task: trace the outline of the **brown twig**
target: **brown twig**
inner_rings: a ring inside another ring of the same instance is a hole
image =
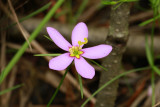
[[[7,42],[6,45],[8,47],[18,50],[22,47],[21,46],[17,44],[9,42]],[[36,54],[38,53],[38,51],[34,49],[30,50],[31,49],[26,49],[25,53],[26,52]]]
[[[28,42],[30,49],[32,49],[30,44],[28,40],[29,35],[26,33],[24,29],[19,22],[19,21],[14,9],[10,0],[8,0],[9,7],[14,17],[15,22],[17,23],[19,29],[27,42]]]
[[[160,105],[160,102],[158,102],[158,103],[153,106],[154,107],[158,107],[156,106]]]
[[[6,49],[6,32],[5,31],[1,31],[1,45],[2,43],[1,48],[1,70],[2,72],[5,67],[6,61],[6,53],[5,55]]]

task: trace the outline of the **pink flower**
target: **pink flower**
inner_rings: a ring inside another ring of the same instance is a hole
[[[72,46],[56,29],[49,27],[47,27],[47,31],[49,35],[56,45],[67,52],[50,60],[49,63],[49,68],[54,70],[58,70],[60,71],[66,69],[71,63],[74,59],[75,66],[77,71],[81,76],[85,78],[91,79],[93,78],[95,74],[95,70],[83,57],[91,59],[97,59],[105,57],[111,52],[112,48],[112,46],[103,44],[96,46],[88,48],[82,49],[83,45],[87,43],[88,42],[87,37],[88,39],[88,29],[85,23],[81,22],[74,27],[74,28],[72,32],[72,38],[71,36],[72,42]]]

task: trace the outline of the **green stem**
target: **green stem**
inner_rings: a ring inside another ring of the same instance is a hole
[[[65,0],[58,0],[56,4],[55,3],[54,7],[52,7],[48,14],[47,14],[39,25],[34,31],[31,35],[29,39],[27,40],[30,42],[36,38],[41,30],[53,15],[55,12],[61,5],[64,1]],[[1,76],[0,81],[0,85],[2,82],[8,74],[12,68],[20,58],[27,48],[28,47],[28,43],[26,41],[22,46],[21,48],[12,59],[7,66],[2,72],[3,72],[5,73]]]
[[[152,74],[151,79],[152,93],[152,106],[156,105],[155,104],[155,79],[154,72],[156,71],[151,71]],[[155,21],[154,21],[153,21],[151,35],[151,48],[152,60],[154,66],[154,33],[155,25]],[[153,10],[154,15],[153,16],[154,20],[155,20],[156,14],[157,13]],[[153,67],[152,69],[154,70]]]
[[[49,107],[51,103],[52,103],[58,92],[64,80],[66,75],[69,70],[70,67],[69,66],[66,70],[66,71],[61,80],[57,88],[52,97],[47,105],[47,107]]]
[[[155,104],[155,80],[154,71],[152,71],[151,74],[151,80],[152,92],[152,106],[156,105]]]

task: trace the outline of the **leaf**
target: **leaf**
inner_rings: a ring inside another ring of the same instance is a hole
[[[70,65],[66,70],[66,71],[61,80],[57,88],[52,97],[47,105],[47,107],[50,107],[50,105],[53,101],[57,94],[64,80],[66,75],[70,68]]]
[[[45,37],[49,40],[53,42],[53,40],[49,37],[45,35],[43,36]]]
[[[160,14],[158,15],[157,16],[147,20],[139,24],[139,26],[145,26],[145,25],[150,23],[160,18]]]
[[[5,90],[1,91],[0,90],[0,95],[2,95],[6,93],[16,89],[22,86],[23,86],[23,84],[19,84],[19,85],[14,86]]]
[[[78,78],[80,86],[81,92],[81,97],[83,100],[83,88],[81,76],[77,73],[78,74]]]
[[[106,68],[94,61],[95,60],[87,59],[92,62],[103,69],[103,70],[108,71]]]
[[[153,66],[152,68],[159,76],[160,74],[160,70],[157,66]]]
[[[60,54],[36,54],[33,56],[58,56],[62,54]]]
[[[148,40],[148,36],[146,36],[145,41],[145,46],[147,58],[149,63],[152,68],[154,64],[153,61],[153,57],[151,53],[151,50],[149,46]]]

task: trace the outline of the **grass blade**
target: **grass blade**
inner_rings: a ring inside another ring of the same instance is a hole
[[[145,45],[146,51],[147,59],[149,63],[149,64],[155,72],[159,75],[160,75],[160,70],[158,69],[159,68],[155,66],[153,60],[154,62],[153,58],[149,45],[148,40],[148,36],[146,36]]]
[[[77,73],[78,74],[78,78],[81,91],[81,97],[83,100],[83,86],[81,76]]]
[[[60,54],[36,54],[33,56],[58,56],[62,54]]]
[[[45,35],[44,36],[44,37],[53,42],[53,40],[49,37]]]
[[[160,70],[157,66],[153,66],[152,68],[159,76],[160,74]]]
[[[51,103],[52,103],[58,92],[63,82],[66,75],[70,68],[70,65],[66,70],[66,71],[61,80],[57,88],[52,97],[47,105],[47,107],[49,107]]]
[[[16,89],[22,86],[24,84],[20,84],[15,86],[14,86],[5,90],[1,91],[0,90],[0,95],[2,95],[6,93]]]
[[[87,59],[92,62],[103,69],[103,70],[108,71],[106,68],[94,61],[95,60]]]
[[[146,55],[147,55],[148,63],[149,63],[152,68],[154,64],[152,55],[151,50],[149,46],[148,40],[148,36],[146,36],[145,41]]]

